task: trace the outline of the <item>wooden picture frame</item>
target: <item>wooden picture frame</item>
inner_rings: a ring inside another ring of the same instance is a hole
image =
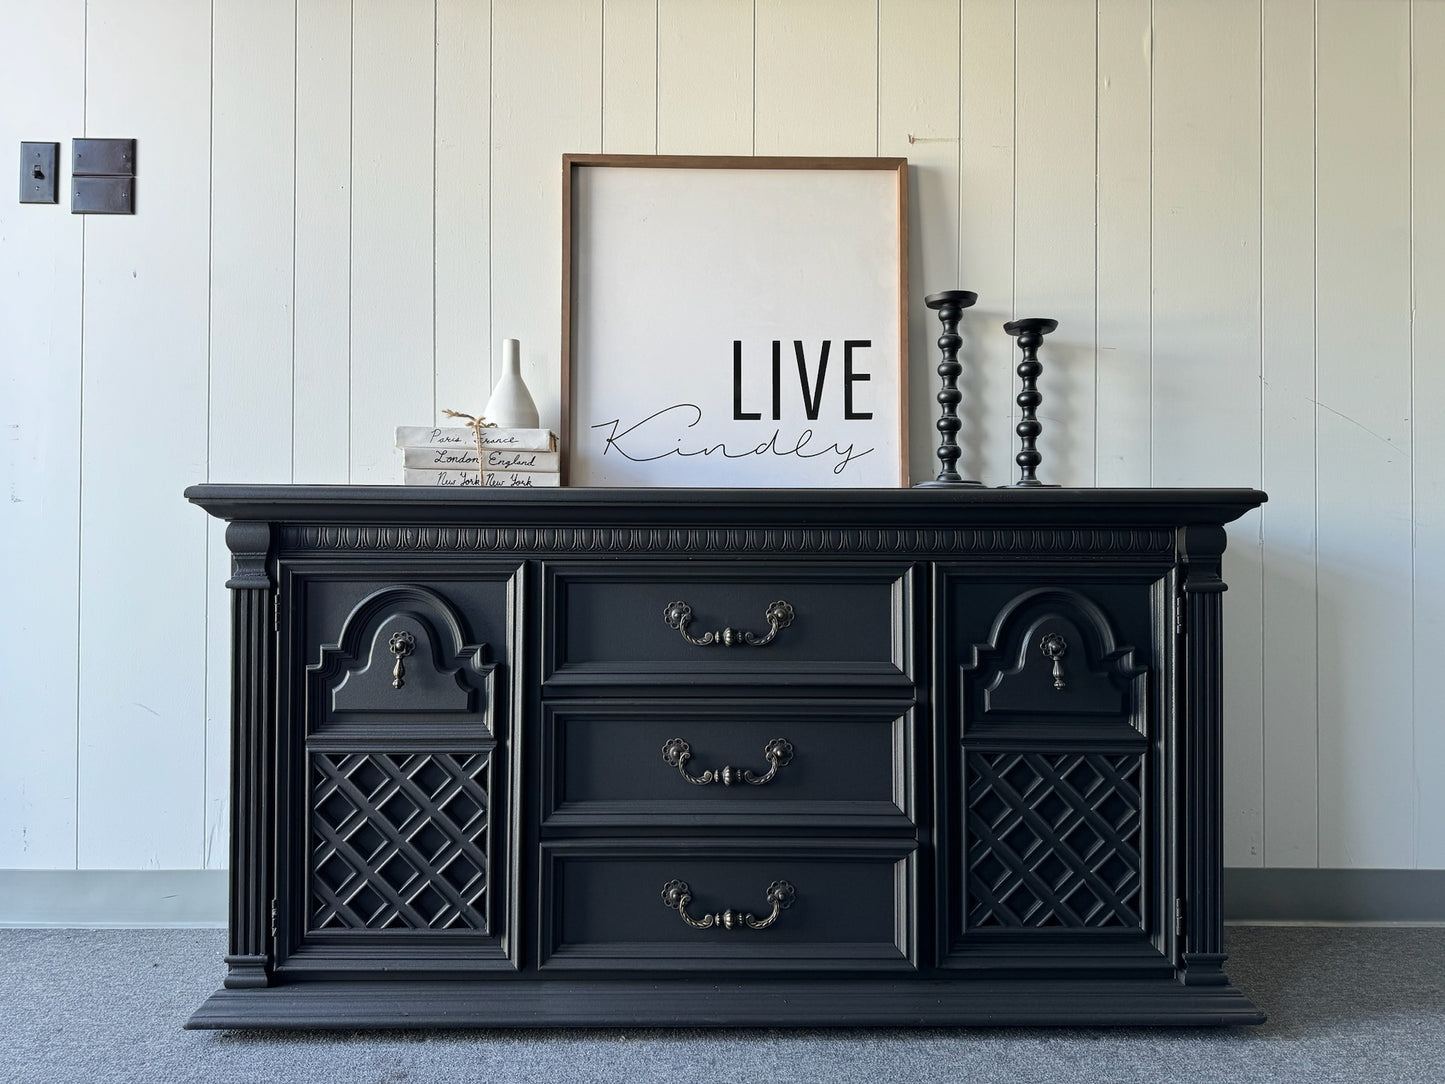
[[[907,160],[902,158],[749,157],[570,154],[563,158],[562,361],[561,427],[563,483],[594,486],[699,486],[895,487],[908,485],[907,364]]]

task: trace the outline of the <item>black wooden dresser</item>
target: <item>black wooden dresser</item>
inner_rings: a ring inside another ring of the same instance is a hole
[[[1263,1017],[1221,971],[1221,560],[1227,524],[1266,499],[1256,490],[528,490],[199,485],[185,496],[228,523],[234,607],[230,944],[225,982],[188,1023],[214,1028],[598,1025],[1250,1024]]]

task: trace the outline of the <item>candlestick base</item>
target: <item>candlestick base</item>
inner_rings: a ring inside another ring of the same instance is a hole
[[[987,488],[984,482],[960,478],[956,479],[947,479],[935,478],[912,484],[911,488],[938,488],[942,489],[955,488]]]

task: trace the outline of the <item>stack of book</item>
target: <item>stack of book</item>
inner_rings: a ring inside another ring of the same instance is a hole
[[[437,427],[399,426],[396,431],[396,445],[403,453],[403,484],[466,487],[555,487],[560,485],[560,466],[556,435],[545,429],[482,428],[480,442],[471,427]]]

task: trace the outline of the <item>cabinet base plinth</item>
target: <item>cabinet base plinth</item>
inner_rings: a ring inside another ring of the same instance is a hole
[[[190,1029],[358,1029],[550,1027],[1009,1026],[1249,1025],[1262,1023],[1266,1017],[1233,985],[1195,987],[1172,981],[1104,981],[964,982],[945,980],[911,980],[906,982],[773,980],[720,983],[680,981],[537,981],[521,980],[473,981],[302,983],[255,990],[220,989],[185,1024]]]

